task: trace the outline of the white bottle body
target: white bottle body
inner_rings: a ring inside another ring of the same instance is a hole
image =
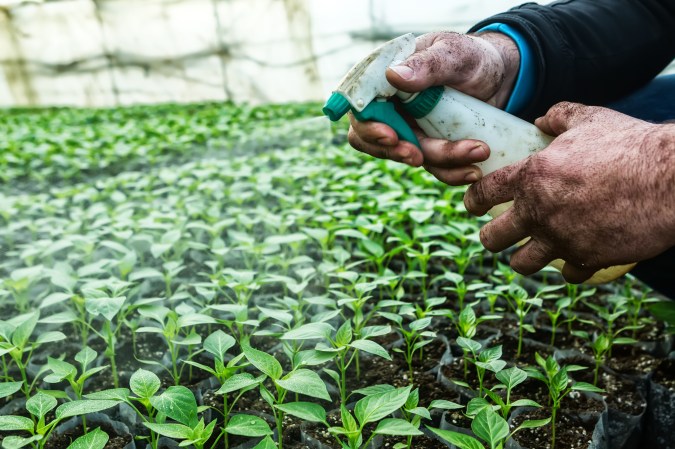
[[[465,139],[476,139],[485,142],[490,147],[490,156],[486,161],[476,164],[481,170],[484,176],[526,158],[548,146],[554,138],[538,130],[536,126],[477,99],[446,86],[444,92],[435,108],[424,117],[416,120],[421,129],[430,137],[455,141]],[[635,264],[611,267],[599,271],[585,283],[597,284],[611,281],[628,272]],[[489,212],[492,217],[499,216],[511,206],[512,202],[493,207]],[[550,264],[561,270],[564,263],[562,260],[555,260]],[[415,96],[410,96],[406,101],[411,101]]]
[[[432,111],[424,117],[416,120],[422,130],[431,137],[449,140],[476,139],[487,143],[490,148],[490,156],[486,161],[476,164],[484,175],[526,158],[549,145],[554,138],[542,132],[532,124],[477,99],[446,86],[445,91]]]

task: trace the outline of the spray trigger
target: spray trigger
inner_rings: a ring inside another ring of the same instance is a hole
[[[410,142],[420,148],[420,144],[415,134],[410,126],[398,112],[392,102],[384,101],[374,101],[369,104],[360,112],[353,110],[355,118],[360,121],[375,121],[383,123],[391,127],[396,133],[399,139]]]

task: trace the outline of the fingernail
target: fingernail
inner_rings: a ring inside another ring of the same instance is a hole
[[[470,171],[472,172],[469,172],[465,175],[464,180],[467,182],[475,182],[479,180],[478,176],[474,171]]]
[[[398,74],[401,78],[405,80],[409,80],[413,78],[414,74],[414,72],[410,67],[403,65],[399,65],[391,67],[392,70]]]
[[[387,145],[388,146],[393,144],[392,139],[389,137],[382,137],[377,139],[378,144],[385,145]]]
[[[473,160],[480,161],[481,161],[485,160],[488,156],[486,149],[481,145],[478,145],[471,149],[469,153],[469,158]]]

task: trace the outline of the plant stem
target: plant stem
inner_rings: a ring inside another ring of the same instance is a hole
[[[105,320],[104,329],[106,334],[107,346],[106,354],[108,357],[110,362],[112,377],[113,375],[113,383],[115,388],[119,388],[119,382],[117,369],[115,355],[115,340],[114,335],[111,329],[110,321]]]
[[[556,423],[557,407],[554,406],[552,409],[551,428],[552,437],[551,444],[551,449],[555,449],[556,435]]]

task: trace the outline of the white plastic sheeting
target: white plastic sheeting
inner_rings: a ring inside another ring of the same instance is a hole
[[[257,103],[314,100],[322,100],[350,66],[382,41],[410,31],[420,33],[437,30],[463,31],[482,18],[518,4],[521,0],[100,0],[65,0],[41,1],[0,0],[0,106],[60,105],[103,106],[165,102],[184,102],[227,99]]]

